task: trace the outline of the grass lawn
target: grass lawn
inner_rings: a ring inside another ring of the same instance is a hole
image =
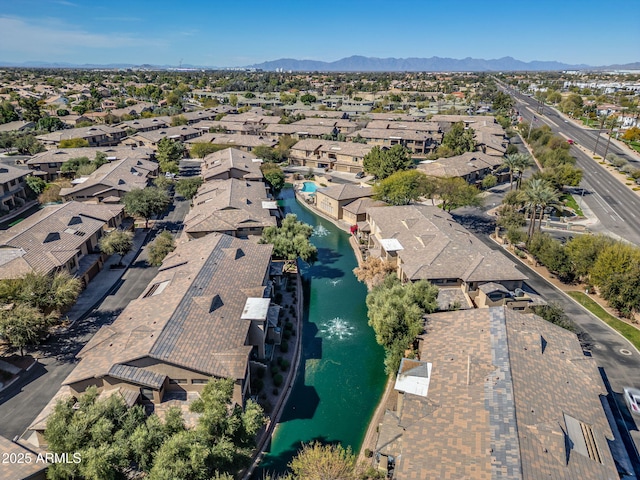
[[[627,144],[633,149],[639,152],[640,152],[640,142],[636,142],[638,141],[634,142],[628,142]]]
[[[635,347],[640,349],[640,330],[629,324],[613,316],[601,307],[598,303],[593,300],[586,294],[582,292],[573,291],[571,292],[567,292],[572,298],[582,305],[599,318],[612,327],[630,341]]]
[[[561,201],[565,201],[566,202],[566,206],[573,209],[576,213],[576,214],[580,216],[584,216],[584,214],[580,207],[576,201],[571,194],[565,194],[561,196]]]

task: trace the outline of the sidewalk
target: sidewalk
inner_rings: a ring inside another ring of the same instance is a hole
[[[72,325],[83,317],[105,298],[126,271],[139,253],[148,236],[152,230],[136,229],[134,236],[132,251],[123,257],[122,262],[125,268],[111,269],[111,265],[118,264],[119,255],[112,255],[108,258],[100,272],[91,280],[89,284],[80,294],[76,302],[66,315]]]

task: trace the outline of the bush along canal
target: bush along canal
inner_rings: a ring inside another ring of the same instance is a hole
[[[368,424],[381,397],[386,381],[383,362],[385,352],[376,342],[373,330],[367,325],[366,286],[358,282],[351,271],[358,265],[349,242],[349,235],[298,204],[291,188],[282,191],[280,202],[285,213],[294,213],[302,221],[315,227],[311,240],[318,249],[318,261],[310,266],[300,262],[305,288],[305,309],[303,323],[302,354],[296,380],[272,440],[270,450],[265,456],[253,477],[262,479],[265,473],[284,471],[303,443],[318,441],[350,446],[356,454],[361,446]]]

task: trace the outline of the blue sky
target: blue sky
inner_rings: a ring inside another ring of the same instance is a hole
[[[130,0],[0,0],[0,61],[38,61],[84,63],[145,63],[175,65],[179,63],[214,66],[241,66],[285,57],[331,61],[352,55],[379,57],[468,57],[489,59],[511,56],[520,60],[557,60],[565,63],[599,65],[640,61],[640,0],[628,0],[614,6],[592,0],[533,1],[473,0],[330,0],[318,2],[285,0],[204,1]]]

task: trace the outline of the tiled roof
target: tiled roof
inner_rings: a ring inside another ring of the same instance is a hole
[[[187,140],[185,143],[189,144],[198,143],[210,143],[222,145],[245,147],[250,147],[261,146],[261,145],[273,147],[277,144],[277,139],[273,138],[267,138],[257,135],[230,134],[220,133],[204,133],[202,136]]]
[[[97,152],[103,152],[109,157],[114,157],[117,159],[130,158],[149,159],[153,153],[152,149],[144,147],[116,146],[110,147],[94,147],[76,148],[54,149],[37,154],[27,161],[27,165],[34,165],[50,163],[63,163],[69,159],[81,157],[86,157],[93,161]]]
[[[18,168],[10,165],[4,164],[0,164],[0,185],[7,183],[13,180],[19,179],[27,176],[31,173],[30,170],[23,168]]]
[[[282,134],[289,134],[293,135],[298,134],[323,135],[331,135],[336,128],[332,126],[308,125],[298,125],[294,123],[292,124],[269,124],[264,130],[265,133]]]
[[[365,144],[350,142],[329,141],[321,139],[302,139],[291,148],[291,154],[298,154],[300,158],[304,158],[305,152],[309,151],[329,154],[330,153],[351,156],[359,158],[363,158],[366,154],[370,152],[373,147]]]
[[[85,138],[100,135],[123,135],[124,133],[123,129],[119,126],[99,125],[91,125],[93,126],[61,130],[42,135],[38,135],[37,138],[44,141],[53,141],[58,142],[66,139]]]
[[[360,198],[373,196],[373,191],[372,187],[350,184],[343,184],[321,188],[316,191],[316,194],[322,194],[332,199],[337,200],[359,199]]]
[[[502,158],[485,154],[481,152],[467,152],[461,155],[445,158],[438,159],[428,163],[424,162],[419,164],[417,168],[427,175],[435,177],[463,177],[472,173],[485,169],[494,169],[500,166],[502,162]]]
[[[200,135],[201,131],[191,126],[185,125],[177,126],[135,133],[134,137],[140,137],[154,144],[158,143],[164,138],[177,138],[179,139],[186,136]]]
[[[0,270],[0,278],[15,278],[24,273],[28,265],[28,271],[37,271],[47,273],[58,267],[62,266],[70,259],[77,254],[81,246],[94,234],[104,227],[107,222],[121,213],[124,207],[120,205],[103,205],[87,204],[79,202],[68,202],[63,204],[46,207],[14,226],[0,234],[0,245],[24,250],[24,254],[4,264]]]
[[[598,396],[606,393],[594,360],[585,356],[575,335],[531,314],[524,314],[502,307],[432,314],[428,316],[420,354],[421,361],[432,363],[427,397],[405,394],[401,411],[387,412],[380,430],[379,450],[396,457],[395,476],[398,480],[456,478],[491,479],[618,479],[608,442],[613,437]],[[574,449],[567,435],[566,414],[592,429],[602,461],[595,461]]]
[[[258,159],[254,154],[233,148],[229,148],[210,154],[204,158],[201,167],[202,171],[202,175],[205,181],[224,174],[233,170],[237,170],[244,178],[251,179],[261,179],[263,176],[260,168],[261,162],[253,161]]]
[[[385,202],[373,200],[372,198],[366,197],[357,199],[347,204],[343,208],[343,210],[355,215],[361,214],[365,214],[367,210],[372,207],[376,207],[385,206]]]
[[[77,356],[82,359],[63,383],[68,385],[85,379],[107,375],[115,364],[135,366],[136,359],[150,358],[216,377],[244,378],[252,346],[246,344],[250,322],[240,319],[248,296],[256,296],[254,291],[265,292],[264,277],[269,268],[272,246],[218,234],[210,234],[200,239],[180,244],[164,261],[157,275],[142,295],[128,305],[111,325],[102,327]]]
[[[502,254],[491,249],[458,223],[447,213],[436,207],[421,205],[410,205],[406,206],[374,207],[366,210],[373,233],[378,239],[396,238],[404,248],[397,253],[402,262],[402,270],[410,280],[430,279],[461,279],[467,282],[477,281],[481,282],[507,280],[522,280],[528,278],[517,270],[514,263],[505,258]]]
[[[83,181],[70,188],[62,188],[59,194],[63,197],[72,197],[85,190],[97,186],[103,187],[102,190],[126,192],[136,188],[142,189],[147,186],[150,176],[158,171],[158,164],[152,161],[133,158],[125,158],[125,159],[114,161],[101,166]]]
[[[159,389],[163,384],[166,378],[166,375],[161,375],[145,369],[127,365],[118,364],[114,364],[108,372],[108,375],[114,378],[152,388]]]
[[[36,462],[37,454],[15,443],[4,437],[0,436],[0,451],[4,459],[0,467],[0,480],[19,480],[33,478],[38,473],[47,467],[46,461]],[[27,459],[31,459],[28,463]],[[42,478],[46,478],[43,474]]]
[[[199,189],[197,194],[192,201],[193,206],[184,219],[184,231],[188,233],[203,232],[223,232],[247,228],[265,227],[276,225],[276,217],[271,215],[270,210],[263,208],[262,202],[267,200],[266,188],[264,182],[252,182],[232,178],[227,180],[214,180],[204,183]]]
[[[418,122],[412,121],[405,123],[398,121],[373,120],[367,124],[366,128],[369,129],[398,130],[412,130],[418,132],[422,132],[437,133],[440,129],[440,125],[435,122]]]

